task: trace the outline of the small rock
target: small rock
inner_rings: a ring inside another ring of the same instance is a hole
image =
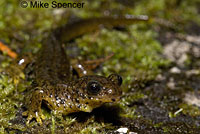
[[[120,128],[117,130],[115,130],[121,134],[126,134],[128,132],[128,128]]]
[[[54,11],[53,9],[53,14],[56,15],[60,15],[64,13],[66,11],[62,9],[55,9]]]
[[[156,81],[162,81],[166,79],[162,74],[158,74],[156,77]]]
[[[200,36],[195,36],[187,35],[186,38],[187,41],[192,42],[198,44],[200,44]]]
[[[173,78],[170,78],[169,83],[168,81],[167,86],[171,89],[175,89],[175,83]]]
[[[192,75],[199,75],[200,74],[200,70],[192,69],[193,70],[186,71],[186,75],[189,77]]]
[[[180,66],[184,66],[184,64],[188,57],[187,54],[190,50],[191,48],[191,44],[185,41],[174,40],[174,41],[170,43],[165,45],[164,50],[164,55],[171,61],[175,62]]]
[[[192,105],[194,105],[200,107],[200,98],[198,94],[194,93],[189,93],[185,94],[184,100],[187,104]]]
[[[138,134],[135,132],[129,132],[129,134]]]
[[[178,67],[174,67],[170,69],[170,72],[176,74],[182,73],[181,72],[181,71]]]

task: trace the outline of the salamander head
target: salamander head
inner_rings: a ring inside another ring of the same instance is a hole
[[[122,93],[122,91],[120,87],[122,83],[122,79],[119,75],[115,74],[111,74],[110,76],[106,77],[94,75],[90,76],[84,76],[80,78],[76,84],[76,87],[78,87],[78,94],[80,94],[76,97],[78,97],[81,104],[80,111],[90,112],[94,108],[98,107],[103,104],[109,102],[114,102],[119,100]]]

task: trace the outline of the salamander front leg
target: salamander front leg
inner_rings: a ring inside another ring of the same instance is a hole
[[[41,125],[42,125],[42,119],[45,119],[43,113],[42,115],[41,106],[43,98],[43,90],[37,90],[33,92],[31,97],[30,98],[28,103],[28,107],[27,111],[23,112],[22,114],[23,116],[27,116],[27,120],[26,125],[29,125],[30,121],[35,118],[37,122]]]
[[[79,77],[81,77],[85,75],[91,75],[93,74],[92,70],[96,68],[101,64],[106,61],[110,59],[114,54],[113,53],[107,56],[107,57],[94,60],[80,61],[76,60],[72,60],[71,63],[73,68],[77,73]]]
[[[92,70],[93,69],[94,69],[104,62],[108,60],[115,55],[113,54],[115,53],[111,53],[111,54],[107,56],[104,58],[102,58],[94,60],[88,60],[83,62],[83,64],[87,65],[88,69]]]

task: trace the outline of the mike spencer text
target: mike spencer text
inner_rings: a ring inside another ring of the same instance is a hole
[[[51,3],[47,2],[39,1],[28,1],[30,2],[25,1],[21,1],[21,4],[20,4],[22,8],[25,8],[29,6],[31,8],[51,8],[49,7],[54,8],[83,8],[85,3],[81,2],[62,2],[52,1]]]

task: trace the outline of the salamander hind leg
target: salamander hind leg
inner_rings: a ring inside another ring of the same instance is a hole
[[[42,119],[44,119],[44,115],[42,113],[41,108],[42,100],[44,99],[43,96],[43,90],[39,89],[38,89],[34,91],[33,91],[29,99],[28,98],[27,107],[28,108],[27,111],[23,112],[22,114],[23,116],[27,116],[27,120],[26,125],[29,125],[30,121],[35,118],[37,122],[41,125],[42,125]]]

